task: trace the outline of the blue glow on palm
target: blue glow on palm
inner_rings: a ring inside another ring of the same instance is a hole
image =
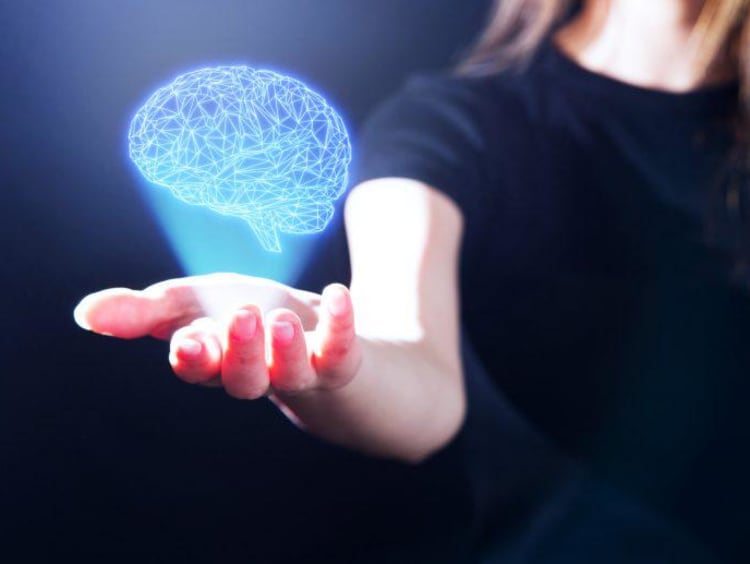
[[[205,206],[219,213],[241,217],[249,223],[264,248],[276,252],[282,251],[278,233],[306,234],[322,231],[333,217],[335,200],[346,190],[351,151],[348,134],[341,118],[322,97],[297,80],[274,72],[241,66],[228,66],[202,69],[182,75],[153,94],[132,119],[129,134],[129,155],[148,181],[169,188],[174,196],[188,203]]]

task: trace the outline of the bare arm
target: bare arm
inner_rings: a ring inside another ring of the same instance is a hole
[[[465,403],[458,340],[458,306],[457,265],[463,218],[455,205],[440,193],[416,181],[395,178],[374,180],[354,189],[346,204],[346,224],[352,262],[351,292],[339,284],[329,285],[320,296],[261,279],[231,275],[217,275],[170,280],[139,291],[112,288],[86,297],[76,310],[76,319],[85,328],[125,339],[147,335],[171,339],[170,362],[176,375],[191,383],[223,386],[230,395],[244,400],[269,395],[294,422],[325,439],[371,454],[416,462],[445,445],[457,431],[464,417]]]
[[[372,453],[412,461],[420,460],[449,441],[459,428],[464,415],[465,403],[459,350],[458,321],[459,316],[457,268],[462,219],[459,210],[445,196],[418,182],[402,179],[380,179],[358,186],[349,197],[346,208],[346,225],[352,263],[351,293],[362,360],[356,375],[348,385],[336,390],[281,398],[309,429],[331,440]]]

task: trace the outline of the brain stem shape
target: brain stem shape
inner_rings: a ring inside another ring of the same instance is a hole
[[[129,129],[129,156],[148,181],[167,188],[179,199],[191,204],[205,206],[219,213],[241,217],[249,223],[264,248],[276,252],[282,251],[278,233],[305,234],[322,231],[333,217],[335,200],[346,190],[351,151],[348,134],[341,118],[322,97],[297,80],[271,71],[234,66],[202,69],[182,75],[153,94],[134,116]]]

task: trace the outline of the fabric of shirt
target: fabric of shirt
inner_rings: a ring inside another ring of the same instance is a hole
[[[714,224],[724,216],[722,183],[732,145],[731,119],[738,92],[735,83],[684,93],[673,93],[634,86],[582,68],[548,41],[525,68],[476,77],[446,75],[416,76],[374,113],[360,134],[356,181],[395,176],[419,180],[451,197],[465,219],[460,268],[462,325],[495,386],[531,424],[566,453],[586,463],[599,476],[673,522],[726,559],[750,561],[746,540],[750,466],[745,451],[750,442],[750,423],[745,405],[750,389],[750,301],[747,289],[730,278],[734,257]]]

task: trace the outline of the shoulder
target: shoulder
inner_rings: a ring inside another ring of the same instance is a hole
[[[408,100],[437,103],[473,109],[495,106],[499,99],[518,97],[528,85],[531,72],[517,72],[509,70],[491,74],[479,75],[458,74],[448,71],[412,74],[401,85],[381,106]]]
[[[438,101],[460,105],[465,104],[475,106],[490,103],[499,83],[504,82],[499,75],[474,76],[459,75],[447,72],[439,73],[420,73],[411,75],[394,95],[391,100],[415,96],[432,101]]]
[[[392,127],[397,125],[406,126],[423,125],[428,130],[441,126],[450,125],[465,129],[480,122],[483,115],[494,103],[495,77],[484,77],[480,78],[457,76],[446,73],[414,74],[403,83],[399,89],[378,105],[365,124],[363,131],[367,133],[383,125],[383,121]]]
[[[364,144],[386,137],[421,134],[450,143],[456,143],[467,149],[481,150],[504,126],[528,116],[534,103],[535,93],[538,89],[532,72],[505,72],[481,76],[469,76],[452,74],[447,72],[414,74],[410,77],[393,93],[375,108],[361,129],[360,136]]]
[[[475,215],[483,200],[476,195],[487,191],[495,175],[495,156],[509,140],[517,138],[513,131],[523,131],[526,120],[520,116],[527,113],[523,108],[526,77],[509,73],[477,77],[451,75],[446,73],[415,75],[405,82],[399,90],[379,105],[360,130],[357,141],[357,162],[355,180],[359,182],[384,177],[401,177],[420,181],[448,195],[464,213]]]

